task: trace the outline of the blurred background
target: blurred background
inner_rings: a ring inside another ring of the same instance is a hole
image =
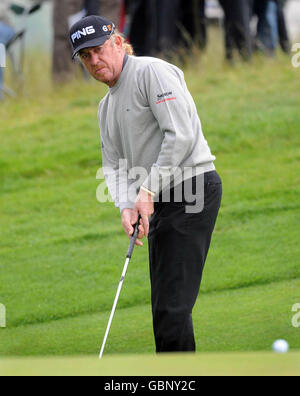
[[[27,42],[29,47],[42,49],[48,52],[53,46],[53,11],[55,0],[43,0],[41,10],[32,16],[28,25]],[[284,10],[287,22],[287,26],[291,40],[294,41],[299,38],[300,32],[300,0],[287,0],[285,3],[285,8]],[[223,11],[218,1],[219,0],[205,0],[205,13],[208,20],[222,20],[223,16]],[[121,10],[121,6],[117,4],[122,2],[121,1],[99,0],[99,7],[101,7],[101,3],[110,3],[115,4],[116,23],[120,22]],[[12,24],[17,30],[20,26],[20,19],[11,12],[10,16]],[[16,2],[25,5],[35,4],[35,1],[25,0]],[[65,0],[61,0],[60,3],[72,4],[72,1]],[[74,0],[74,4],[79,4],[79,9],[82,2]],[[185,0],[186,5],[190,0]],[[101,8],[99,8],[99,14],[101,14]],[[141,1],[137,1],[137,3],[141,3]]]
[[[300,0],[125,0],[19,0],[15,2],[8,0],[1,0],[0,11],[0,41],[8,47],[9,68],[15,71],[13,78],[14,82],[22,80],[26,63],[26,53],[31,57],[37,52],[44,57],[44,62],[50,62],[52,81],[60,83],[65,83],[72,79],[76,69],[70,57],[71,49],[68,37],[69,27],[84,15],[101,14],[112,20],[134,47],[136,55],[158,56],[182,65],[191,55],[201,56],[208,50],[214,51],[216,60],[222,62],[222,56],[232,65],[237,55],[246,62],[252,59],[253,54],[258,53],[274,57],[279,49],[290,55],[291,45],[300,37]],[[224,40],[224,56],[217,52],[217,44]],[[7,87],[3,92],[8,96],[15,96],[15,90]]]

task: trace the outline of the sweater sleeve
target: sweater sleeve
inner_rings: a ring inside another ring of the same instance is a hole
[[[134,208],[135,200],[130,200],[129,193],[128,195],[130,184],[128,178],[127,161],[121,158],[121,157],[113,147],[106,139],[104,135],[101,138],[102,168],[106,183],[110,194],[114,202],[116,207],[121,211],[128,208],[130,209]],[[100,113],[100,109],[98,115],[101,130]]]
[[[129,186],[127,167],[125,160],[119,160],[114,152],[107,149],[102,143],[102,158],[103,172],[108,189],[111,196],[114,202],[116,207],[121,211],[128,208],[133,209],[135,202],[130,200],[130,198],[128,195],[130,184]]]
[[[189,95],[184,79],[183,73],[178,69],[173,68],[166,63],[157,62],[149,65],[146,69],[143,77],[142,88],[148,100],[151,109],[159,125],[160,130],[163,135],[163,140],[160,152],[156,162],[152,166],[150,174],[142,185],[156,194],[162,190],[162,188],[169,184],[170,178],[184,159],[188,158],[193,148],[194,134],[192,125]]]

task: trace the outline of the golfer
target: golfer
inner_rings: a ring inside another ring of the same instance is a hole
[[[121,212],[123,228],[129,237],[133,234],[138,215],[142,217],[137,245],[142,246],[144,237],[148,237],[150,266],[154,333],[157,352],[194,352],[196,348],[193,329],[192,312],[199,292],[203,270],[220,206],[222,193],[222,184],[213,164],[215,160],[203,135],[201,125],[194,102],[187,88],[182,71],[173,65],[156,58],[132,56],[132,48],[127,44],[111,22],[101,17],[91,16],[82,19],[71,28],[70,36],[74,51],[74,58],[77,54],[89,72],[97,81],[109,85],[108,93],[101,102],[98,113],[101,133],[103,165],[106,182],[113,199]],[[133,177],[140,172],[139,185]]]

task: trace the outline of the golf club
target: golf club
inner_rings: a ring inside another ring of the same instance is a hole
[[[119,298],[128,267],[135,246],[139,231],[139,226],[141,218],[139,214],[138,220],[134,228],[134,232],[131,238],[126,260],[120,281],[115,299],[110,317],[102,345],[99,357],[100,360],[102,358],[107,339],[110,329]]]

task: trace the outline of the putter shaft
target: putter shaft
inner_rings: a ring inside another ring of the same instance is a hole
[[[130,242],[130,244],[122,274],[119,285],[117,291],[112,310],[107,327],[100,353],[99,358],[100,359],[102,358],[104,350],[110,329],[115,312],[120,294],[122,289],[123,283],[124,282],[128,267],[134,248],[138,235],[139,231],[138,229],[141,217],[142,216],[139,216],[137,224],[136,223],[134,233],[132,236]]]

